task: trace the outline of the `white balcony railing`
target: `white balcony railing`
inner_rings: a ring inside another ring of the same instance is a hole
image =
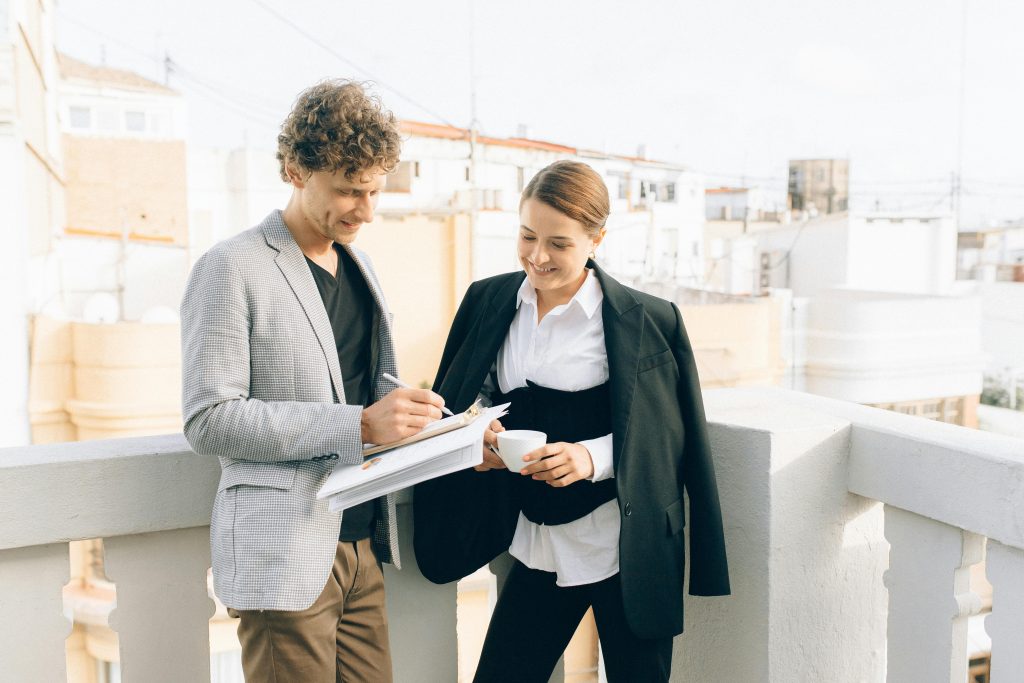
[[[986,556],[994,603],[986,624],[993,648],[992,680],[997,683],[1024,681],[1024,483],[1024,445],[1022,441],[792,392],[726,389],[705,393],[726,526],[734,594],[730,597],[687,600],[687,632],[676,640],[674,678],[717,682],[800,681],[963,683],[967,676],[966,618],[981,607],[968,582],[968,569]],[[106,575],[116,584],[117,602],[108,622],[118,635],[122,679],[128,682],[209,681],[209,620],[215,608],[207,593],[208,518],[219,470],[216,460],[193,455],[179,435],[0,450],[0,680],[65,681],[65,640],[71,629],[62,601],[62,588],[69,578],[69,540],[104,538]],[[406,570],[386,573],[396,681],[456,681],[456,587],[431,585],[417,574],[410,546],[408,505],[400,507]]]

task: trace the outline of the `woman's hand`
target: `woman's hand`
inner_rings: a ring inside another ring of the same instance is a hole
[[[591,456],[586,447],[576,443],[557,442],[548,444],[525,455],[522,459],[529,463],[521,472],[523,476],[531,476],[535,480],[546,481],[550,486],[563,487],[583,479],[588,479],[593,476],[594,468]]]
[[[486,471],[492,469],[504,469],[507,467],[497,454],[491,451],[489,446],[497,448],[497,433],[505,431],[499,420],[494,420],[486,431],[484,436],[483,457],[483,462],[473,468],[477,471]]]

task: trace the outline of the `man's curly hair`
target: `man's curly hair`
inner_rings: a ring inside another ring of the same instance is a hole
[[[368,94],[361,83],[348,80],[337,79],[322,82],[307,89],[299,95],[278,136],[278,153],[281,179],[288,183],[286,164],[291,164],[306,172],[325,171],[330,172],[343,171],[346,178],[352,180],[358,173],[377,168],[390,173],[398,164],[401,142],[397,121],[391,112],[384,109],[378,97]]]

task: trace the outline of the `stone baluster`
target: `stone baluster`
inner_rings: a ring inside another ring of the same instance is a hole
[[[409,497],[406,491],[399,496],[398,517],[402,571],[395,570],[391,565],[384,565],[387,607],[394,679],[398,681],[417,681],[421,680],[454,681],[458,679],[458,667],[456,619],[457,599],[455,582],[440,586],[432,584],[419,573],[412,542],[412,506],[406,503]]]
[[[121,536],[105,539],[105,573],[116,584],[117,604],[110,617],[110,627],[118,633],[122,680],[127,681],[146,681],[150,683],[209,683],[210,677],[209,620],[214,611],[214,602],[208,597],[207,574],[210,560],[208,527],[195,527],[169,531]]]
[[[1002,544],[991,539],[988,543],[986,566],[987,577],[993,585],[993,610],[986,620],[986,629],[992,640],[992,660],[991,679],[993,683],[1011,683],[1024,680],[1024,591],[1024,550]]]
[[[0,550],[0,643],[2,647],[2,662],[0,676],[13,681],[66,681],[65,642],[73,627],[63,612],[62,588],[68,582],[70,573],[69,548],[67,543],[50,544]]]
[[[981,610],[981,599],[970,591],[970,566],[982,560],[984,553],[984,537],[890,506],[885,506],[885,535],[891,546],[889,568],[885,574],[885,584],[889,591],[889,606],[887,646],[887,680],[892,683],[935,682],[963,683],[967,677],[968,660],[967,645],[967,618]]]

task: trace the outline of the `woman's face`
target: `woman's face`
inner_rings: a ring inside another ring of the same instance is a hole
[[[517,243],[518,257],[532,285],[539,294],[544,293],[569,300],[583,281],[585,265],[589,255],[600,243],[605,233],[604,228],[595,239],[589,236],[581,223],[536,199],[530,198],[523,203],[520,213],[520,227]]]

